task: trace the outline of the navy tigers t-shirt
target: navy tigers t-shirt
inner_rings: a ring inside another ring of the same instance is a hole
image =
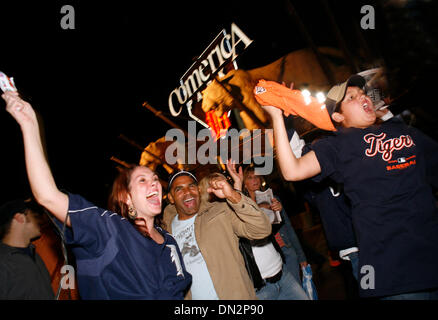
[[[154,241],[141,235],[128,220],[117,214],[97,207],[78,195],[69,194],[69,211],[72,228],[66,228],[66,235],[67,243],[72,245],[72,250],[76,258],[78,286],[79,293],[82,299],[160,299],[164,300],[183,299],[191,283],[192,276],[186,271],[180,251],[174,238],[168,233],[157,227],[165,239],[163,244],[158,244]],[[63,225],[58,220],[58,225]]]
[[[376,297],[423,290],[438,287],[438,212],[430,184],[430,163],[437,164],[438,144],[414,128],[408,127],[395,119],[365,129],[351,128],[341,128],[330,136],[313,143],[311,147],[315,154],[323,171],[313,179],[319,181],[328,177],[344,185],[344,190],[351,202],[353,223],[359,247],[359,283],[361,297]]]

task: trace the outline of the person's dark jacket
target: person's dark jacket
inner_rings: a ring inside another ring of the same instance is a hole
[[[26,249],[12,247],[0,242],[0,299],[5,300],[50,300],[54,299],[54,294],[51,285],[51,279],[48,271],[44,263],[40,257],[35,251],[32,245]]]

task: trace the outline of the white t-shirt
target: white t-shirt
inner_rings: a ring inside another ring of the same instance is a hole
[[[271,242],[261,246],[252,246],[252,251],[257,265],[261,275],[263,279],[269,278],[277,274],[282,268],[283,262],[280,254],[275,248]]]
[[[219,300],[212,281],[205,261],[200,251],[195,237],[194,226],[196,215],[192,216],[194,217],[184,220],[179,220],[178,216],[175,217],[172,222],[172,234],[178,244],[184,260],[187,271],[192,275],[192,280],[191,291],[193,300]]]

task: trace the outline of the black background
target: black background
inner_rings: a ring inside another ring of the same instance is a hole
[[[231,23],[235,23],[254,41],[237,61],[240,68],[249,69],[265,65],[294,50],[306,47],[306,41],[286,9],[286,1],[138,1],[120,1],[116,2],[98,1],[4,1],[0,6],[1,53],[0,70],[13,77],[22,96],[32,103],[43,119],[49,162],[59,187],[82,195],[103,207],[116,172],[116,165],[109,157],[114,156],[126,162],[139,162],[141,152],[117,137],[122,134],[144,146],[164,135],[170,127],[141,105],[146,100],[157,109],[169,114],[167,102],[169,93],[178,86],[178,80],[222,29],[229,30]],[[0,101],[0,165],[3,172],[1,182],[1,202],[30,194],[25,171],[21,133],[17,124],[4,109],[4,102]],[[338,46],[319,0],[309,1],[291,1],[305,24],[317,46]],[[380,45],[387,35],[405,37],[389,32],[394,28],[404,28],[406,24],[387,25],[387,16],[377,16],[376,29],[362,32],[376,54],[387,56],[396,52],[404,58],[403,44],[412,49],[415,55],[428,55],[430,51],[415,48],[415,44],[392,43],[391,36]],[[359,46],[350,24],[358,24],[362,16],[360,9],[363,4],[375,4],[377,9],[383,6],[381,2],[347,1],[328,1],[338,25],[353,53]],[[62,30],[60,23],[62,18],[61,7],[68,4],[75,8],[75,30]],[[184,127],[189,116],[183,114],[177,119],[170,117]],[[402,59],[395,64],[395,69],[406,62]],[[419,62],[418,56],[405,58]],[[416,17],[430,30],[424,19]],[[418,35],[413,31],[412,37],[418,39]]]

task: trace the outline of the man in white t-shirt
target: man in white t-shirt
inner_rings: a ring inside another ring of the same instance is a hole
[[[172,222],[172,233],[180,248],[187,270],[192,274],[196,275],[197,281],[192,281],[191,292],[193,300],[219,300],[212,281],[205,261],[196,241],[194,225],[196,214],[191,217],[181,221],[177,215]]]
[[[196,177],[188,171],[181,171],[171,176],[168,186],[168,197],[170,204],[165,209],[163,218],[167,229],[174,237],[180,247],[187,270],[193,277],[189,298],[196,299],[219,299],[224,300],[239,299],[257,299],[253,285],[247,272],[243,258],[239,250],[239,237],[244,237],[248,239],[264,239],[271,233],[271,225],[268,218],[252,200],[232,188],[225,178],[217,176],[210,179],[208,191],[223,200],[201,205],[200,194]]]

